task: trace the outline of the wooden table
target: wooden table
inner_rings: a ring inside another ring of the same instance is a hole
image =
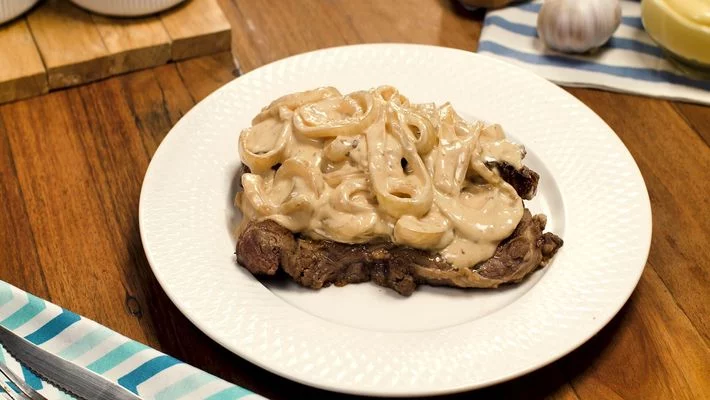
[[[367,42],[415,42],[475,50],[481,27],[482,13],[467,13],[445,0],[388,1],[372,0],[220,0],[233,26],[233,55],[239,61],[236,69],[231,54],[194,59],[0,106],[0,278],[8,282],[93,319],[121,333],[273,399],[330,398],[337,395],[303,386],[268,373],[221,348],[198,330],[171,303],[155,279],[144,256],[138,229],[138,205],[141,183],[152,154],[173,124],[199,100],[240,74],[286,56],[322,47]],[[554,364],[513,381],[451,398],[657,399],[710,398],[710,156],[710,108],[595,90],[570,89],[571,93],[592,108],[615,130],[636,159],[648,187],[653,208],[653,237],[649,260],[635,293],[611,323],[587,343]]]

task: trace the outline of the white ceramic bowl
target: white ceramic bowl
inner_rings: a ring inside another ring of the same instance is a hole
[[[40,0],[0,0],[0,25],[15,18],[19,16],[28,10]]]
[[[146,15],[156,13],[172,7],[186,0],[70,0],[75,4],[90,11],[101,14],[116,16],[126,17]]]

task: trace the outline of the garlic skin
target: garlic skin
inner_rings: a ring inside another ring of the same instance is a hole
[[[538,15],[537,25],[538,35],[547,46],[558,51],[574,53],[581,53],[596,49],[606,43],[611,37],[620,24],[621,20],[621,8],[619,0],[545,0]]]

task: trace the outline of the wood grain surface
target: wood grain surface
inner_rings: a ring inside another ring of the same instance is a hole
[[[34,40],[25,20],[20,19],[6,25],[0,32],[0,41],[2,45],[0,49],[0,103],[12,100],[25,98],[48,92],[48,86],[45,68],[38,50],[35,45]]]
[[[100,34],[94,25],[91,14],[65,1],[55,0],[49,0],[34,10],[27,16],[27,20],[47,70],[50,89],[69,86],[92,81],[103,78],[109,75],[108,70],[110,63],[110,54],[103,42]]]
[[[112,59],[109,68],[109,75],[115,75],[165,64],[171,59],[171,39],[159,18],[153,16],[139,19],[111,18],[93,14],[92,19],[96,28],[100,35],[102,40]]]
[[[230,25],[217,4],[217,0],[192,0],[161,14],[161,20],[172,40],[172,60],[179,60],[202,55],[207,55],[229,50],[230,46]]]
[[[298,0],[218,0],[233,27],[231,53],[188,60],[0,106],[0,278],[203,369],[273,399],[355,398],[310,388],[273,375],[224,350],[194,327],[171,303],[153,276],[143,253],[137,222],[140,187],[148,162],[167,132],[194,104],[236,76],[283,57],[319,48],[355,43],[388,42],[426,43],[471,50],[476,49],[483,13],[467,13],[447,0]],[[646,269],[630,300],[604,329],[577,350],[548,366],[512,381],[481,390],[445,397],[452,399],[544,398],[555,399],[710,399],[710,199],[710,108],[590,89],[568,89],[612,126],[636,159],[648,187],[653,211],[653,240]],[[231,57],[238,59],[240,69],[235,69]]]
[[[139,18],[124,18],[103,16],[91,13],[65,0],[46,0],[12,23],[0,25],[0,104],[41,94],[49,91],[91,82],[111,76],[165,64],[172,60],[178,60],[229,51],[231,43],[231,27],[216,0],[192,0],[158,14]]]

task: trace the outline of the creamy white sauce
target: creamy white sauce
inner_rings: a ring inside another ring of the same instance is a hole
[[[486,166],[484,162],[501,161],[520,169],[524,151],[522,147],[507,140],[500,125],[485,126],[480,122],[468,122],[459,117],[448,102],[439,108],[433,104],[412,104],[393,87],[385,87],[343,95],[333,88],[323,88],[284,96],[263,109],[254,119],[251,127],[244,130],[239,138],[239,152],[242,160],[252,171],[242,176],[243,191],[237,195],[235,202],[244,215],[244,224],[252,220],[271,219],[290,230],[315,239],[327,239],[345,243],[359,243],[382,239],[417,248],[438,252],[455,267],[471,266],[492,256],[499,242],[510,235],[522,217],[524,205],[514,189]]]

